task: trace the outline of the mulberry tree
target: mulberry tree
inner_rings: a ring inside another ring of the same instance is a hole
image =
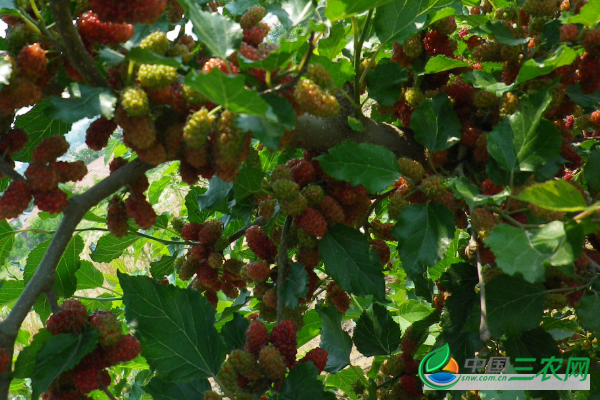
[[[0,399],[330,399],[506,398],[498,392],[424,392],[418,362],[430,351],[446,345],[459,366],[474,356],[519,358],[590,357],[590,392],[517,392],[520,399],[596,399],[600,394],[599,346],[600,307],[600,0],[269,0],[0,0],[0,13],[7,28],[0,42],[0,279]],[[90,171],[89,151],[106,172],[101,180]],[[55,230],[37,229],[42,223],[55,225]]]

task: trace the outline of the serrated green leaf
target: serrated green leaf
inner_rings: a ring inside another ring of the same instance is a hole
[[[350,141],[346,141],[329,149],[329,154],[321,156],[317,158],[320,162],[321,166],[326,173],[335,178],[349,182],[354,186],[361,184],[366,188],[369,193],[376,193],[384,190],[397,181],[400,176],[400,170],[397,159],[393,152],[383,147],[368,143],[364,143],[358,144]]]
[[[580,82],[575,84],[571,85],[567,88],[565,94],[575,103],[583,107],[593,107],[600,103],[600,91],[590,94],[585,94],[581,92]]]
[[[290,130],[294,128],[296,124],[296,117],[294,109],[288,100],[275,95],[268,94],[262,97],[270,106],[277,118],[277,123],[266,118],[243,114],[237,117],[236,122],[237,126],[244,131],[249,131],[266,146],[277,151],[281,139],[284,135],[286,130]]]
[[[226,199],[233,186],[233,183],[228,183],[223,181],[215,175],[214,177],[209,180],[209,187],[207,192],[197,197],[198,208],[202,211],[209,209],[214,206],[217,206]]]
[[[128,235],[120,239],[110,234],[108,234],[101,237],[98,241],[95,248],[90,255],[91,259],[96,262],[110,262],[120,256],[124,250],[135,243],[141,237],[133,235]]]
[[[357,380],[357,372],[361,374],[364,378],[364,375],[360,369],[346,369],[335,374],[329,374],[326,382],[326,386],[335,390],[341,390],[348,398],[355,400],[359,397],[353,390],[354,384]]]
[[[13,247],[15,236],[14,231],[5,219],[0,222],[0,265],[4,265]]]
[[[382,43],[388,43],[394,41],[402,43],[411,36],[419,32],[420,29],[424,28],[428,18],[428,13],[437,11],[461,3],[454,0],[397,0],[386,4],[378,8],[374,18],[374,26],[376,34]]]
[[[298,263],[291,263],[289,266],[289,272],[282,289],[281,295],[282,295],[285,306],[289,308],[297,308],[299,304],[299,300],[305,298],[308,290],[308,275],[303,265]]]
[[[104,282],[104,276],[92,263],[88,261],[82,260],[80,263],[80,268],[76,271],[75,275],[77,280],[77,290],[93,289],[102,286]]]
[[[34,374],[36,362],[37,354],[42,347],[53,335],[46,329],[42,329],[34,336],[30,345],[24,348],[20,353],[16,362],[13,374],[14,378],[22,379],[29,378]]]
[[[76,271],[80,268],[81,262],[79,256],[83,250],[84,246],[83,240],[78,234],[71,239],[56,268],[56,277],[54,283],[54,288],[57,296],[67,298],[73,295],[77,287]],[[25,268],[24,276],[25,282],[29,282],[40,264],[47,250],[51,243],[51,239],[40,244],[31,251],[28,256]]]
[[[313,0],[282,0],[281,3],[281,8],[287,15],[288,25],[288,29],[292,28],[300,23],[310,17],[315,9],[315,4]]]
[[[351,17],[364,12],[384,5],[394,0],[328,0],[324,15],[333,22]]]
[[[320,347],[327,351],[329,356],[325,370],[330,373],[335,373],[346,367],[350,362],[350,355],[352,348],[352,340],[348,334],[341,328],[341,315],[334,306],[321,306],[316,308],[322,322],[321,339]]]
[[[331,29],[328,37],[319,41],[318,46],[319,54],[332,60],[336,58],[345,47],[348,42],[347,39],[347,33],[346,28],[343,22],[338,22],[333,25]]]
[[[399,254],[403,267],[409,276],[423,275],[426,267],[435,265],[445,254],[447,249],[454,239],[455,222],[453,213],[444,206],[437,203],[429,203],[427,204],[413,204],[404,208],[398,218],[398,222],[392,230],[392,235],[399,239]]]
[[[104,88],[92,87],[78,83],[73,83],[69,88],[70,98],[64,98],[57,96],[50,96],[49,100],[50,106],[45,109],[46,116],[52,119],[71,124],[84,118],[93,118],[100,115],[112,120],[117,100],[117,98],[112,90]]]
[[[423,304],[416,300],[407,300],[399,305],[396,312],[399,323],[402,331],[404,331],[414,323],[424,318],[431,313],[431,309]]]
[[[237,48],[243,36],[242,30],[237,23],[218,13],[205,12],[201,10],[200,5],[196,1],[190,0],[177,0],[185,10],[185,15],[189,19],[193,26],[193,31],[212,54],[214,56],[223,59],[227,59]]]
[[[307,399],[316,400],[325,400],[326,398],[324,391],[323,383],[317,379],[318,371],[312,363],[304,363],[295,366],[283,383],[280,390],[270,397],[274,400],[303,400]]]
[[[12,75],[12,63],[8,60],[7,60],[3,58],[1,59],[0,60],[0,85],[8,85],[10,82],[10,78]]]
[[[454,178],[449,180],[454,193],[457,198],[462,199],[471,207],[473,207],[485,204],[491,203],[499,205],[507,198],[510,192],[506,189],[495,195],[489,196],[480,194],[478,187],[470,182],[469,178],[463,177],[459,178]]]
[[[253,61],[240,57],[240,68],[245,71],[250,68],[261,69],[269,72],[273,72],[286,66],[290,61],[307,42],[309,34],[305,34],[296,38],[294,41],[282,38],[280,43],[278,49],[270,53],[268,57],[262,60]]]
[[[167,187],[172,181],[172,177],[166,175],[155,181],[153,181],[148,190],[148,200],[151,205],[157,204],[159,200],[161,195]]]
[[[146,64],[165,65],[173,67],[177,69],[188,69],[188,67],[182,64],[180,57],[165,57],[158,55],[152,51],[147,49],[143,49],[139,47],[135,47],[128,52],[124,60],[128,60],[136,62],[140,64]]]
[[[576,314],[581,325],[585,329],[595,332],[600,332],[600,320],[598,317],[600,314],[600,297],[596,292],[583,295],[576,308]]]
[[[482,89],[486,91],[494,93],[499,96],[513,89],[514,85],[507,85],[503,82],[499,82],[490,72],[483,70],[476,70],[462,75],[465,82],[470,83],[476,88]]]
[[[182,383],[178,382],[167,382],[155,377],[144,387],[144,391],[150,394],[154,400],[194,400],[205,397],[202,395],[207,391],[211,390],[211,385],[207,379],[196,380],[191,382],[186,382]]]
[[[25,286],[25,281],[9,280],[7,281],[2,281],[2,286],[0,292],[0,307],[7,305],[19,298]]]
[[[28,112],[17,117],[15,123],[15,127],[24,129],[28,134],[28,141],[23,150],[13,155],[14,161],[30,162],[33,150],[40,142],[47,138],[58,135],[64,135],[71,129],[71,125],[60,121],[48,118],[45,113],[45,109],[50,106],[50,102],[46,100],[39,103]]]
[[[549,180],[542,183],[538,183],[526,188],[514,197],[520,200],[531,203],[545,209],[564,212],[571,212],[582,211],[588,206],[580,191],[574,186],[564,180]]]
[[[600,191],[600,147],[591,152],[588,157],[587,161],[584,168],[584,176],[589,187],[594,190]]]
[[[496,257],[496,263],[504,272],[510,275],[521,273],[525,280],[531,283],[544,281],[545,273],[544,267],[547,263],[557,266],[571,264],[576,258],[577,247],[584,244],[581,242],[571,243],[564,225],[562,221],[554,221],[539,229],[524,230],[507,224],[502,224],[495,227],[486,239],[486,245],[490,246]]]
[[[469,65],[467,62],[451,58],[444,55],[437,55],[428,60],[424,70],[425,74],[430,74],[437,73],[457,68],[466,67]]]
[[[302,346],[319,335],[322,323],[321,324],[321,319],[316,311],[313,309],[307,312],[304,316],[304,325],[302,329],[297,333],[297,342],[298,348]]]
[[[489,330],[493,338],[499,338],[504,334],[517,336],[526,331],[536,328],[540,322],[544,311],[545,295],[545,287],[542,283],[531,284],[517,276],[513,277],[506,275],[501,275],[491,280],[486,286],[486,294]]]
[[[192,187],[188,193],[185,198],[185,203],[188,214],[188,221],[190,222],[203,223],[206,219],[210,212],[204,212],[200,210],[198,202],[198,197],[203,194],[205,190],[202,188],[196,187]]]
[[[278,120],[271,110],[268,104],[254,89],[247,89],[245,83],[245,79],[243,75],[229,75],[223,74],[217,67],[207,74],[191,72],[185,79],[186,84],[197,90],[210,100],[215,103],[232,112],[241,113],[262,117],[266,117],[274,122]]]
[[[525,171],[532,172],[549,161],[559,156],[562,142],[562,137],[553,123],[543,118],[543,113],[550,102],[552,97],[548,88],[542,90],[534,92],[527,96],[521,97],[519,109],[509,117],[501,119],[488,136],[488,151],[502,169],[508,172],[513,172]]]
[[[513,360],[517,358],[532,358],[536,359],[535,365],[539,368],[534,368],[537,372],[542,366],[541,359],[546,358],[555,357],[560,358],[561,353],[559,350],[558,344],[552,336],[541,327],[536,328],[525,332],[519,336],[509,336],[504,343],[507,355]]]
[[[522,38],[515,38],[510,29],[498,21],[494,22],[488,21],[486,23],[478,26],[478,27],[470,29],[469,32],[478,35],[489,35],[494,37],[495,41],[499,43],[511,46],[516,46],[530,42],[528,37]]]
[[[177,259],[176,255],[170,256],[163,255],[160,260],[156,261],[150,263],[150,271],[153,277],[158,280],[164,279],[164,277],[171,274],[175,269],[175,263]]]
[[[170,285],[162,285],[151,279],[143,276],[131,276],[119,273],[118,278],[124,293],[123,298],[128,322],[135,324],[136,333],[142,344],[142,354],[158,378],[167,381],[187,382],[215,376],[225,357],[225,345],[223,339],[215,329],[215,310],[206,299],[196,291],[183,289]]]
[[[32,399],[37,400],[40,394],[45,391],[54,380],[59,377],[61,373],[74,367],[84,356],[92,351],[96,346],[98,342],[98,331],[92,327],[79,334],[61,334],[51,337],[45,342],[37,353],[35,368],[32,378]]]
[[[250,322],[240,314],[234,312],[232,320],[227,322],[221,329],[221,333],[228,347],[228,352],[230,353],[235,349],[243,349],[245,344],[246,338],[246,332]]]
[[[415,133],[415,140],[424,146],[431,152],[435,152],[447,149],[460,141],[461,135],[461,124],[451,103],[446,94],[440,94],[431,99],[426,99],[422,104],[414,109],[411,126]]]
[[[368,357],[378,355],[391,355],[399,347],[401,340],[401,335],[400,326],[393,320],[391,315],[384,306],[374,303],[371,308],[362,313],[354,329],[353,340],[359,352]]]
[[[515,83],[521,83],[547,74],[560,67],[572,64],[577,57],[577,53],[571,48],[565,45],[561,45],[557,50],[540,60],[532,59],[525,61],[522,66],[516,79]]]
[[[402,83],[408,80],[408,72],[398,64],[387,60],[388,62],[379,63],[376,68],[368,73],[366,78],[367,88],[370,96],[379,103],[383,105],[391,105],[395,103],[401,95],[402,89]]]
[[[582,24],[586,26],[590,26],[595,24],[596,22],[600,21],[600,2],[597,0],[591,0],[583,6],[580,10],[579,14],[571,16],[567,18],[568,23],[573,24]]]
[[[357,230],[343,224],[336,224],[329,228],[328,232],[319,243],[319,252],[321,253],[326,271],[342,289],[358,296],[374,295],[378,300],[383,300],[385,293],[384,281],[382,269],[378,256],[373,252],[365,236]]]

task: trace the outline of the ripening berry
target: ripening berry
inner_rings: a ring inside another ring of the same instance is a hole
[[[24,179],[19,181],[12,181],[3,195],[0,199],[0,219],[9,219],[18,217],[21,213],[27,209],[32,198],[32,194],[28,184]]]
[[[157,54],[161,56],[165,55],[169,49],[170,45],[170,41],[167,37],[166,33],[159,31],[152,33],[144,38],[140,43],[139,48],[150,50]]]
[[[475,61],[480,62],[501,62],[502,60],[501,54],[502,44],[494,42],[485,43],[475,49],[473,53],[473,57]]]
[[[62,212],[68,205],[67,195],[62,191],[59,188],[55,188],[54,190],[46,192],[41,191],[33,192],[34,198],[34,203],[41,211],[45,211],[51,214],[56,214]]]
[[[47,163],[55,161],[59,157],[63,156],[67,152],[69,148],[69,144],[66,140],[64,136],[58,135],[45,139],[39,144],[36,147],[33,151],[32,158],[32,162],[43,163]]]
[[[49,163],[49,166],[54,169],[58,172],[59,180],[60,183],[72,182],[76,182],[82,180],[88,172],[87,168],[84,162],[80,160],[81,161],[69,162],[61,161],[53,162]]]
[[[167,0],[130,0],[126,2],[119,0],[89,0],[89,6],[103,21],[118,22],[125,22],[133,24],[138,23],[152,25],[156,22],[166,9],[167,5]]]
[[[316,83],[320,87],[327,90],[333,89],[334,85],[334,82],[330,72],[321,64],[313,63],[308,66],[305,76],[309,79]]]
[[[135,337],[130,334],[121,336],[116,344],[105,348],[105,354],[106,358],[112,365],[116,365],[120,363],[130,361],[136,358],[141,352],[141,344]]]
[[[259,380],[262,376],[257,362],[257,358],[251,353],[244,350],[236,349],[228,356],[228,361],[232,366],[236,372],[242,376],[250,381],[255,381]]]
[[[484,109],[491,108],[498,104],[498,99],[494,93],[481,90],[475,90],[473,97],[473,104],[475,107]]]
[[[294,223],[301,229],[315,237],[321,237],[325,235],[327,231],[327,222],[324,216],[316,210],[310,207],[307,207],[302,214],[294,217]]]
[[[74,383],[77,389],[81,394],[85,394],[89,393],[94,390],[99,389],[101,382],[101,371],[93,368],[76,368],[75,372]]]
[[[292,176],[291,171],[287,165],[278,165],[272,170],[270,178],[271,183],[273,183],[278,180],[281,179],[289,180],[293,180]]]
[[[88,319],[91,325],[98,330],[99,343],[103,346],[109,346],[116,345],[119,341],[122,334],[122,329],[116,315],[109,311],[104,311],[100,310],[90,315]]]
[[[322,203],[317,208],[324,217],[328,225],[333,225],[337,223],[342,223],[346,220],[344,210],[337,200],[330,196],[325,195]]]
[[[274,214],[275,210],[276,202],[275,200],[270,200],[266,201],[261,201],[258,207],[258,215],[268,221]]]
[[[256,47],[257,46],[262,43],[268,32],[264,30],[261,26],[254,26],[243,30],[244,37],[243,41],[247,43]]]
[[[294,99],[300,108],[304,111],[319,117],[335,117],[339,112],[339,104],[335,96],[327,91],[324,90],[314,82],[308,79],[304,79],[299,82],[294,91]]]
[[[429,25],[430,29],[438,32],[442,34],[449,35],[455,32],[457,25],[455,21],[455,16],[448,16]]]
[[[575,42],[577,39],[578,34],[579,34],[577,26],[574,24],[567,24],[560,27],[560,41],[563,42]]]
[[[240,20],[240,24],[243,29],[248,29],[258,25],[259,22],[265,17],[266,13],[266,8],[257,5],[249,8],[242,16]]]
[[[322,187],[315,185],[308,185],[302,190],[302,194],[307,200],[309,206],[313,207],[317,207],[323,202],[325,195]]]
[[[203,106],[199,111],[197,111],[190,116],[183,129],[183,137],[188,146],[195,148],[203,146],[206,142],[210,131],[216,118],[215,115],[210,115],[208,110]]]
[[[297,345],[297,341],[296,337],[297,329],[294,323],[290,320],[283,320],[272,330],[270,335],[269,340],[279,351],[285,360],[287,366],[291,369],[296,364]]]
[[[299,185],[291,180],[279,179],[272,184],[273,193],[275,197],[279,200],[286,200],[295,199],[299,194]]]
[[[350,298],[348,294],[338,286],[335,282],[331,281],[327,287],[327,292],[328,298],[341,314],[344,315],[348,311],[350,304]]]
[[[218,68],[223,74],[227,74],[236,75],[240,72],[237,66],[229,62],[227,62],[219,58],[214,57],[209,59],[208,59],[202,68],[202,72],[206,74],[210,73],[213,69]]]
[[[526,0],[523,6],[523,11],[533,17],[552,17],[558,9],[558,5],[556,0]]]
[[[402,46],[402,50],[409,58],[414,59],[418,58],[421,54],[423,50],[423,44],[421,40],[420,34],[416,34],[405,40]]]
[[[85,324],[87,317],[87,309],[79,300],[73,299],[67,299],[61,304],[60,311],[50,316],[46,323],[46,327],[51,334],[56,335],[62,333],[70,333],[78,330]]]
[[[146,230],[151,228],[154,224],[156,220],[156,214],[150,204],[144,196],[139,195],[135,194],[131,194],[126,201],[126,205],[127,213],[137,224],[140,228]]]
[[[481,239],[485,239],[497,224],[493,213],[486,209],[482,207],[478,207],[473,210],[471,217],[471,223],[473,228]]]
[[[34,81],[41,76],[46,68],[47,60],[45,51],[38,42],[24,47],[19,54],[18,60],[19,66],[19,73],[31,80]]]
[[[423,179],[420,186],[421,191],[428,197],[434,197],[434,198],[443,196],[447,192],[447,188],[443,184],[444,180],[441,176],[433,175]]]
[[[11,155],[24,149],[25,145],[27,144],[28,136],[26,132],[22,129],[18,128],[14,128],[7,131],[7,132],[0,136],[0,154],[4,154]]]
[[[129,229],[127,222],[128,218],[127,211],[125,204],[119,197],[115,196],[109,202],[107,217],[107,227],[112,234],[118,238],[124,237],[127,233]]]
[[[407,158],[403,157],[399,159],[398,158],[398,162],[401,174],[409,179],[414,184],[418,184],[422,179],[425,171],[422,165],[417,161]]]
[[[275,380],[284,378],[287,370],[285,361],[280,352],[276,347],[272,346],[264,346],[260,351],[259,358],[259,362],[262,370],[265,376],[270,379]]]
[[[316,268],[319,264],[321,260],[320,253],[316,247],[300,247],[297,254],[297,261],[306,267],[311,268]]]
[[[117,108],[115,115],[115,122],[119,124],[123,130],[124,143],[128,146],[133,146],[137,150],[148,149],[154,146],[156,142],[156,128],[151,116],[135,117],[130,117],[123,108]]]
[[[273,259],[277,254],[277,247],[272,241],[262,230],[259,226],[251,226],[246,232],[246,239],[250,250],[254,252],[258,257],[264,260],[269,263],[273,263]]]
[[[165,87],[173,83],[177,80],[177,69],[171,66],[154,64],[142,64],[138,70],[137,79],[143,87],[150,88],[158,88]]]
[[[254,355],[258,355],[260,351],[263,347],[268,345],[269,341],[269,334],[267,329],[263,322],[259,320],[253,320],[250,324],[246,332],[246,342],[244,348]]]
[[[413,396],[418,397],[422,396],[422,393],[420,389],[419,390],[419,385],[417,380],[414,376],[408,375],[403,375],[400,380],[402,387],[409,395]]]
[[[297,362],[300,363],[312,362],[318,370],[320,374],[324,369],[327,363],[328,359],[328,352],[318,346],[317,348],[310,350],[302,359]]]
[[[315,169],[311,162],[305,160],[295,159],[291,159],[286,164],[290,169],[294,181],[299,185],[303,187],[312,182],[315,178]]]
[[[223,226],[220,220],[210,220],[203,224],[200,229],[198,233],[198,241],[202,244],[210,246],[214,244],[221,236],[223,232]]]
[[[448,57],[453,57],[454,50],[451,45],[449,36],[445,34],[442,34],[436,31],[430,31],[424,36],[423,43],[428,55],[432,57],[439,54],[444,55]]]
[[[34,162],[30,164],[24,174],[32,191],[52,191],[58,187],[59,179],[59,175],[58,171],[51,167],[43,164]]]
[[[544,303],[544,308],[549,309],[559,309],[559,310],[567,306],[568,301],[565,295],[563,294],[557,294],[551,293],[546,295],[545,304]]]
[[[150,111],[150,105],[147,93],[140,87],[130,86],[125,89],[121,94],[120,103],[123,108],[130,116],[135,117],[139,117],[148,115]]]
[[[415,87],[411,88],[407,88],[405,94],[405,99],[407,104],[414,108],[419,106],[420,105],[424,102],[426,98],[422,91],[418,88]]]
[[[126,42],[133,37],[134,31],[134,26],[126,23],[119,23],[103,22],[106,20],[100,20],[97,14],[90,12],[85,12],[78,19],[77,24],[80,35],[87,41],[93,43],[98,43],[106,45],[114,45]]]
[[[106,119],[105,117],[101,117],[91,123],[86,132],[86,143],[90,149],[97,151],[101,150],[107,146],[109,139],[112,134],[117,127],[117,125],[114,121]]]
[[[389,247],[386,242],[382,239],[375,239],[370,242],[371,247],[376,251],[379,257],[381,265],[387,265],[390,260],[391,253]]]
[[[247,277],[251,280],[255,282],[266,282],[270,275],[271,271],[269,267],[266,263],[262,262],[253,262],[248,265],[245,272]]]

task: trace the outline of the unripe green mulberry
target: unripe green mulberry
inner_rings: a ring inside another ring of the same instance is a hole
[[[190,62],[192,58],[192,55],[189,49],[186,45],[179,43],[177,43],[172,45],[170,49],[168,51],[168,56],[173,57],[181,57],[182,63],[186,64]]]
[[[423,103],[423,102],[426,98],[422,91],[418,88],[408,88],[405,93],[405,99],[407,104],[414,108],[417,107]]]
[[[282,212],[286,214],[294,216],[299,215],[306,209],[307,205],[307,201],[305,197],[299,194],[296,196],[290,199],[280,201],[279,204]]]
[[[230,362],[236,372],[251,381],[256,381],[260,379],[262,375],[259,369],[256,357],[248,351],[236,349],[229,356],[228,362]]]
[[[447,191],[446,187],[443,184],[443,178],[436,175],[425,178],[422,180],[420,189],[423,193],[429,197],[435,197],[433,198],[442,197]]]
[[[257,5],[249,8],[242,16],[240,22],[242,29],[249,29],[255,26],[265,17],[266,13],[266,8]]]
[[[565,295],[561,294],[555,294],[551,293],[546,296],[545,303],[545,308],[548,309],[561,309],[567,306],[568,301]]]
[[[170,46],[170,42],[167,37],[166,33],[158,31],[159,32],[154,32],[147,36],[142,40],[140,44],[140,48],[150,50],[159,55],[164,56],[167,52]]]
[[[473,105],[478,108],[482,108],[485,109],[494,107],[498,103],[498,99],[494,93],[489,92],[482,90],[476,90],[473,96]]]
[[[176,68],[166,65],[146,64],[142,64],[139,69],[137,78],[142,86],[145,87],[152,88],[165,87],[173,83],[177,80],[177,72]]]
[[[388,212],[390,219],[397,220],[399,215],[405,206],[408,205],[408,201],[401,195],[397,194],[390,197],[390,200],[388,206]]]
[[[127,88],[122,92],[121,97],[121,105],[128,115],[135,117],[138,117],[148,115],[150,111],[150,105],[148,97],[146,92],[142,88],[133,86]]]
[[[280,379],[284,377],[286,373],[286,366],[285,361],[282,356],[278,349],[272,346],[266,346],[261,349],[259,356],[259,361],[263,371],[266,377],[270,379],[275,380]]]
[[[414,160],[404,157],[398,159],[399,169],[400,167],[400,173],[407,178],[414,184],[418,184],[422,179],[424,175],[425,171],[422,165],[418,162]]]
[[[423,50],[423,46],[420,34],[416,34],[407,39],[404,43],[402,47],[404,52],[409,58],[414,59],[418,58],[421,54]]]
[[[278,165],[272,170],[270,179],[272,184],[273,183],[280,179],[291,180],[293,179],[291,171],[289,167],[285,165]]]
[[[313,81],[308,79],[304,79],[298,83],[294,92],[294,99],[300,108],[304,111],[319,117],[327,118],[328,117],[336,117],[340,109],[339,104],[335,96],[328,91],[324,90]]]
[[[289,180],[282,179],[275,181],[272,185],[273,192],[276,198],[282,200],[286,200],[295,199],[299,194],[299,185],[293,181]]]
[[[198,148],[204,146],[208,138],[209,133],[215,120],[215,116],[209,114],[209,111],[203,107],[202,108],[190,116],[183,129],[183,137],[186,143],[193,148]]]
[[[319,86],[324,89],[328,90],[334,87],[334,83],[333,78],[328,70],[321,64],[316,63],[314,64],[310,64],[307,69],[306,76],[307,78],[312,80]]]
[[[322,187],[315,185],[309,185],[303,189],[302,194],[307,200],[309,206],[315,207],[319,205],[323,202],[324,196],[324,191]]]
[[[183,84],[181,88],[182,93],[184,98],[187,103],[192,104],[201,104],[207,101],[207,99],[197,90],[188,85]]]

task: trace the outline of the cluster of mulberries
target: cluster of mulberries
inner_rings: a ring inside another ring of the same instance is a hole
[[[234,350],[223,364],[217,375],[218,381],[229,391],[236,394],[237,398],[245,398],[250,395],[260,396],[264,391],[272,387],[277,390],[287,373],[292,370],[297,363],[303,363],[312,362],[319,372],[323,371],[327,363],[328,355],[324,349],[320,348],[311,349],[301,360],[296,361],[297,346],[296,335],[296,328],[293,322],[289,320],[284,320],[274,327],[270,334],[262,321],[256,319],[250,323],[246,333],[246,341],[244,349]]]
[[[182,238],[189,242],[195,243],[184,257],[179,259],[176,265],[179,278],[183,280],[189,280],[196,276],[192,287],[203,293],[208,300],[216,307],[217,301],[217,292],[221,290],[228,297],[234,299],[238,297],[240,289],[246,288],[246,281],[241,275],[243,263],[234,259],[224,259],[223,251],[229,244],[229,239],[223,235],[223,226],[219,220],[211,220],[201,224],[192,222],[183,224],[181,231]]]
[[[83,358],[75,367],[63,373],[53,381],[47,390],[41,397],[46,400],[71,399],[88,399],[87,394],[94,390],[99,389],[102,385],[109,386],[111,381],[107,368],[132,360],[140,354],[141,350],[140,342],[131,334],[123,335],[122,327],[115,314],[109,311],[98,311],[89,315],[85,306],[76,299],[68,299],[62,303],[60,311],[50,316],[45,327],[54,335],[69,333],[74,334],[80,333],[84,328],[91,327],[97,330],[99,339],[97,347]]]

